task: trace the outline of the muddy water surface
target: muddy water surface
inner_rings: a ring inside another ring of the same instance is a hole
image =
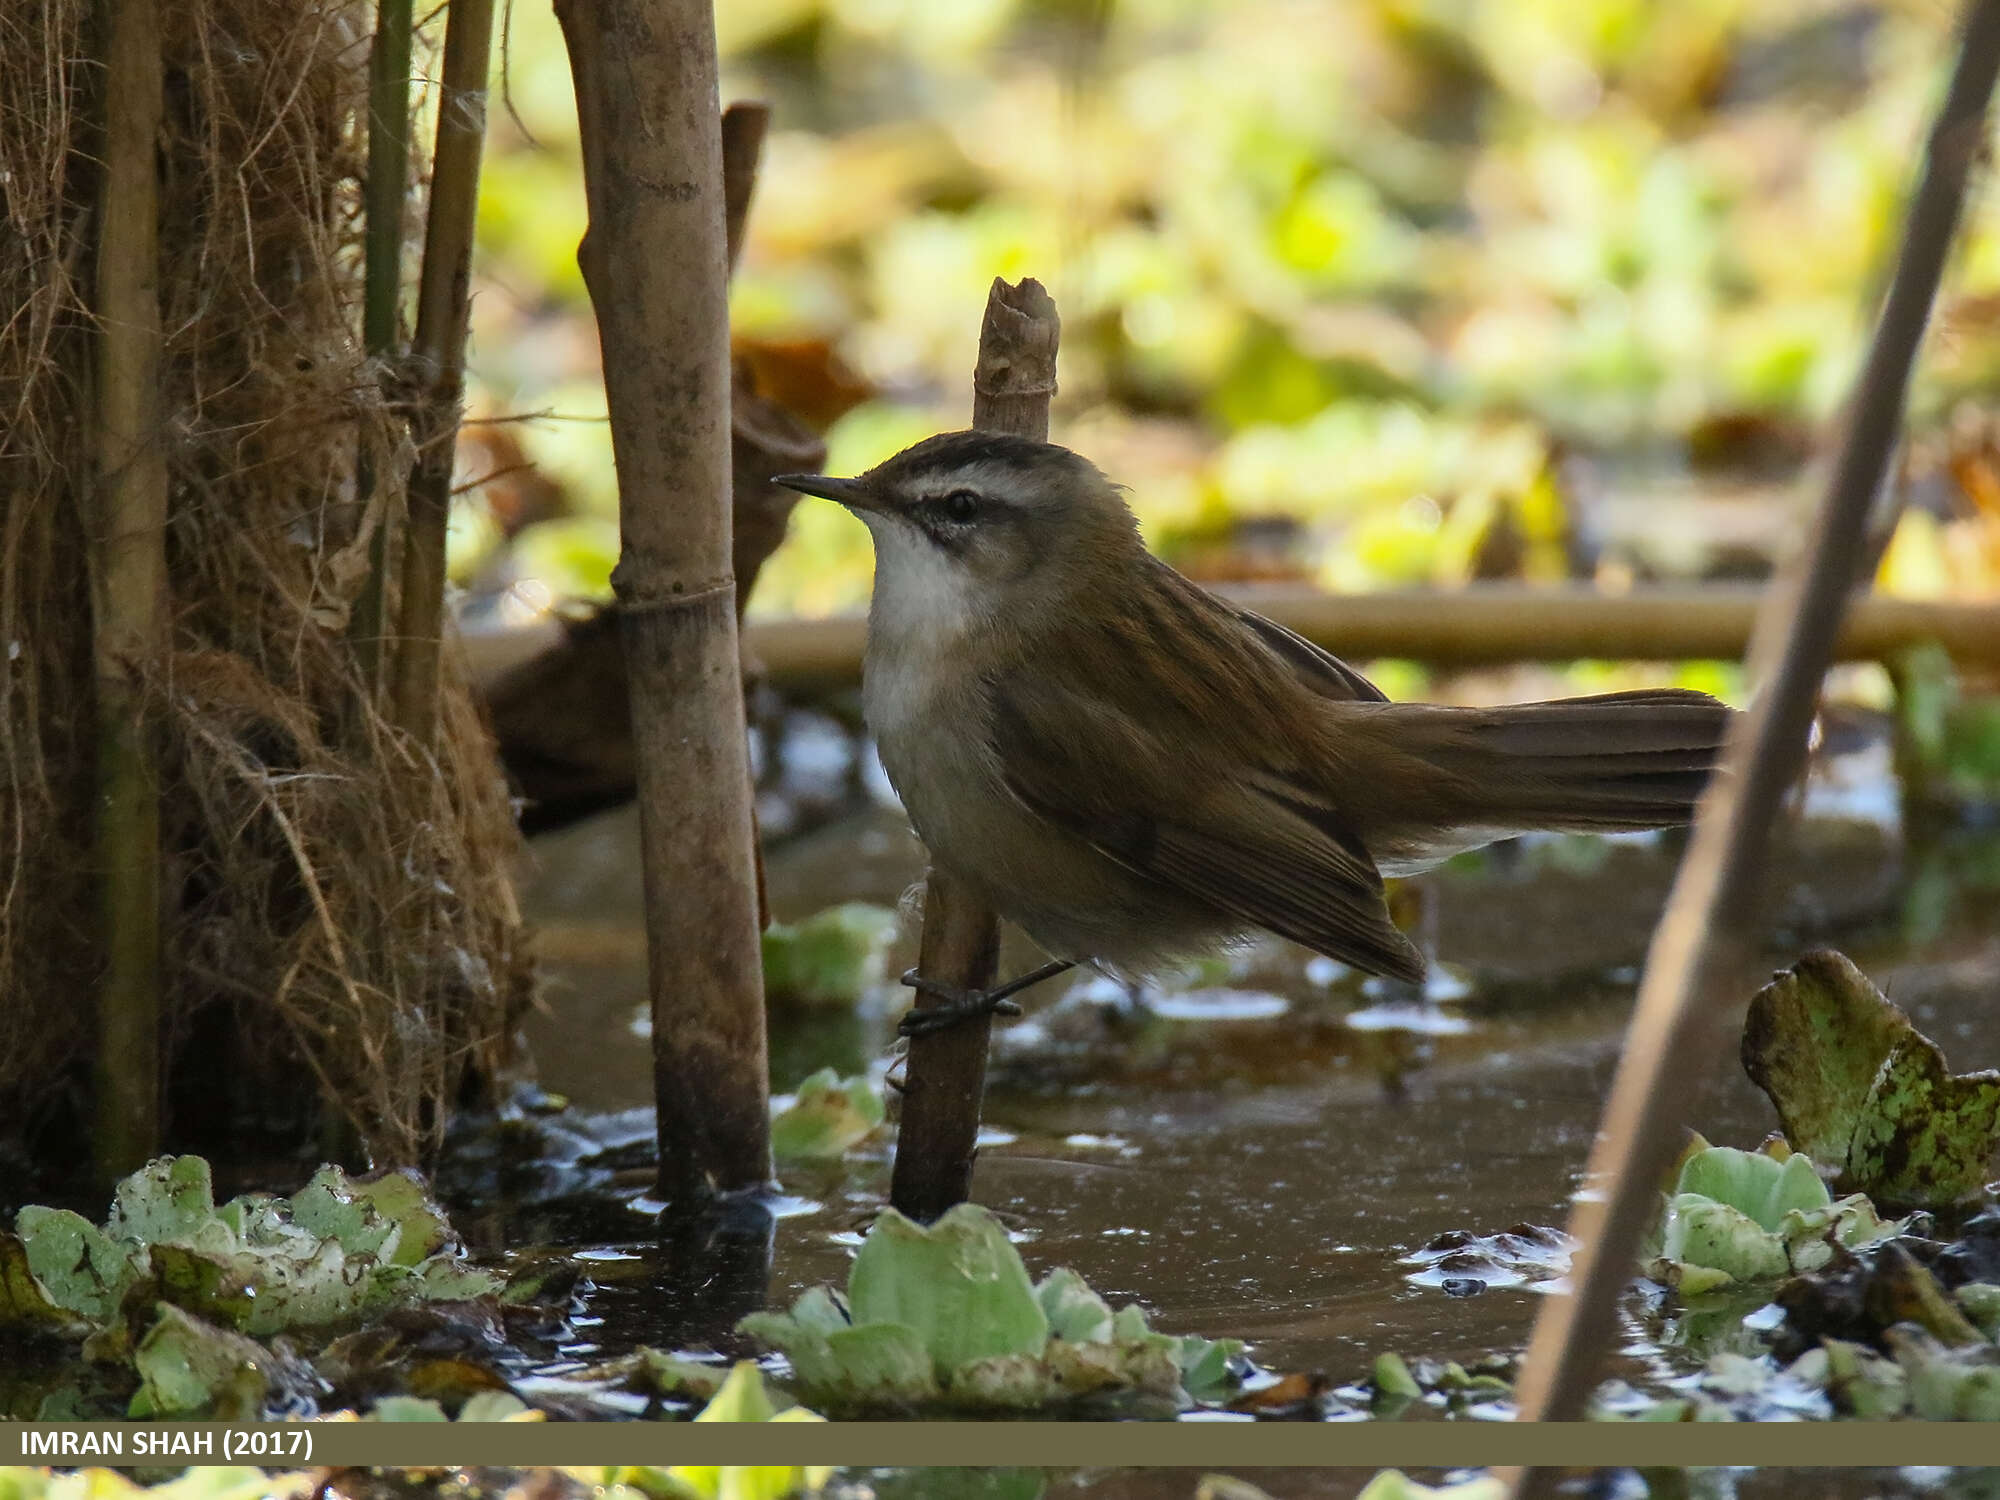
[[[1359,978],[1285,944],[1261,946],[1137,1004],[1102,978],[1055,984],[997,1041],[975,1195],[1011,1223],[1033,1272],[1069,1264],[1112,1301],[1138,1300],[1165,1330],[1246,1338],[1266,1368],[1319,1370],[1349,1382],[1383,1349],[1462,1360],[1523,1347],[1539,1294],[1500,1271],[1413,1284],[1405,1258],[1442,1233],[1561,1225],[1594,1129],[1647,939],[1682,846],[1677,838],[1531,840],[1464,859],[1419,883],[1417,928],[1442,963],[1427,996]],[[1894,819],[1878,755],[1837,770],[1788,837],[1772,880],[1781,919],[1768,956],[1775,967],[1814,945],[1842,946],[1944,1047],[1954,1069],[2000,1066],[2000,834],[1909,842]],[[643,1187],[649,1069],[639,892],[629,812],[541,841],[530,896],[551,974],[549,1011],[531,1027],[544,1085],[586,1111],[627,1111],[630,1197]],[[596,1325],[579,1352],[611,1352],[688,1329],[643,1217],[616,1202],[487,1221],[490,1235],[602,1240]],[[774,915],[792,920],[844,899],[895,903],[921,872],[918,851],[894,810],[874,805],[772,850],[767,868]],[[767,1294],[780,1302],[818,1281],[842,1282],[859,1230],[887,1196],[886,1144],[836,1166],[786,1171]],[[884,990],[863,1013],[778,1018],[773,1040],[775,1082],[782,1090],[819,1065],[881,1069],[900,992]],[[1692,1117],[1714,1142],[1753,1146],[1776,1122],[1730,1057],[1712,1077],[1686,1080]],[[1657,1358],[1634,1325],[1627,1374]],[[755,1303],[762,1267],[751,1265],[730,1295]],[[1004,969],[1036,957],[1011,943]]]

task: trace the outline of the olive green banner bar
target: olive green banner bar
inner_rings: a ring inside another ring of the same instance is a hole
[[[247,1463],[276,1467],[644,1464],[906,1466],[1182,1467],[1229,1470],[1260,1467],[1687,1466],[1844,1466],[1975,1465],[2000,1458],[2000,1430],[1991,1424],[1880,1423],[1694,1424],[1605,1423],[1528,1425],[1464,1422],[1320,1424],[1231,1422],[1066,1424],[1056,1423],[790,1423],[768,1424],[606,1423],[381,1424],[349,1422],[290,1424],[0,1424],[0,1462],[69,1466]]]

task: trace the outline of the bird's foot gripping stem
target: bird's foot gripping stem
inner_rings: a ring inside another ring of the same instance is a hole
[[[899,1021],[898,1030],[902,1036],[912,1038],[937,1034],[979,1017],[995,1015],[1020,1016],[1022,1008],[1010,997],[1028,988],[1074,967],[1073,961],[1054,960],[999,986],[985,990],[963,988],[927,978],[912,968],[902,976],[902,983],[937,1003],[908,1011]]]

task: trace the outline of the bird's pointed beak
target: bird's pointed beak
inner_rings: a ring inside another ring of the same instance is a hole
[[[773,477],[772,483],[805,494],[831,500],[855,511],[881,510],[881,504],[861,479],[809,474],[786,474]]]

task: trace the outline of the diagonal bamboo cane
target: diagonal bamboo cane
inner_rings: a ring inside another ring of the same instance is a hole
[[[1725,751],[1725,768],[1703,800],[1692,841],[1653,942],[1635,1013],[1586,1175],[1599,1189],[1575,1205],[1569,1229],[1580,1241],[1569,1292],[1544,1301],[1517,1391],[1523,1421],[1570,1421],[1584,1415],[1646,1224],[1655,1210],[1660,1180],[1681,1143],[1689,1079],[1704,1076],[1717,1060],[1727,1022],[1745,991],[1763,902],[1761,881],[1777,806],[1802,767],[1819,686],[1864,558],[1868,516],[1882,488],[1901,423],[1907,385],[1960,212],[1966,175],[1981,143],[1984,112],[2000,63],[2000,0],[1973,0],[1950,89],[1937,117],[1894,276],[1851,410],[1849,428],[1804,560],[1771,585],[1749,654],[1758,696]],[[1556,1471],[1530,1468],[1507,1475],[1516,1496],[1549,1494]]]

